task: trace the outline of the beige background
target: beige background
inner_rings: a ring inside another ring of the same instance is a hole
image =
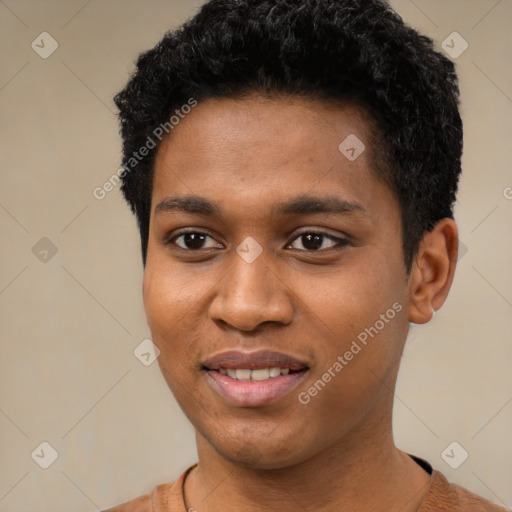
[[[146,368],[132,352],[148,334],[140,294],[142,269],[136,225],[116,188],[100,201],[91,193],[118,169],[120,144],[112,97],[124,84],[139,52],[154,45],[165,32],[190,16],[201,2],[181,0],[124,1],[118,0],[4,0],[0,2],[0,29],[2,48],[0,83],[1,148],[0,229],[3,250],[0,278],[1,335],[0,370],[0,512],[96,511],[148,491],[156,484],[173,479],[196,458],[193,431],[166,388],[156,363]],[[470,46],[457,60],[461,80],[465,134],[464,171],[456,213],[462,241],[469,251],[461,257],[451,297],[432,323],[413,329],[405,354],[396,395],[395,422],[397,445],[427,459],[451,479],[501,504],[512,507],[512,373],[509,368],[512,354],[512,186],[511,157],[512,81],[511,0],[396,0],[391,3],[409,23],[433,37],[438,47],[454,30],[460,33]],[[455,440],[469,453],[469,458],[455,471],[442,459],[441,452]],[[44,470],[30,456],[44,440],[60,454],[54,464]],[[45,60],[30,47],[43,30],[50,33],[60,46]],[[43,236],[51,240],[58,253],[45,255],[46,241],[32,249]]]

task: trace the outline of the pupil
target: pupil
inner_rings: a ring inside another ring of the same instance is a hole
[[[323,239],[323,235],[315,234],[304,234],[306,235],[302,235],[302,240],[303,246],[307,249],[314,250],[319,249],[322,245]]]
[[[201,248],[202,244],[203,244],[205,239],[205,235],[196,233],[186,233],[184,239],[185,245],[190,249],[197,249]]]

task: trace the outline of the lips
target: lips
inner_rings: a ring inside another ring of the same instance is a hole
[[[309,369],[306,363],[288,355],[273,351],[265,350],[246,352],[231,350],[222,353],[205,360],[202,366],[207,373],[209,383],[217,394],[227,403],[239,407],[259,407],[273,403],[288,393],[299,384]]]
[[[298,371],[307,368],[306,363],[290,356],[279,352],[268,350],[263,350],[251,352],[245,352],[233,350],[223,352],[204,361],[203,366],[209,370],[230,369],[246,369],[253,370],[278,367],[279,368],[287,368],[291,371]]]

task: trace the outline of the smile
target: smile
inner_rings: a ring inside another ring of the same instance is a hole
[[[208,383],[214,391],[216,395],[229,405],[240,407],[259,407],[271,404],[282,398],[295,388],[303,379],[309,370],[308,366],[305,362],[286,354],[268,350],[245,352],[231,350],[219,354],[210,358],[203,362],[202,367],[206,374]]]
[[[273,368],[249,369],[218,368],[221,375],[226,375],[233,379],[241,381],[263,381],[281,376],[282,375],[287,375],[291,372],[289,368],[271,367]]]

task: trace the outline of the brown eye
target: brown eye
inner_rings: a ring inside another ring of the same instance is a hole
[[[204,233],[196,232],[186,232],[188,233],[183,233],[173,238],[171,242],[183,249],[190,250],[197,250],[214,247],[218,247],[219,245],[213,238],[208,235]],[[210,240],[209,245],[204,245],[208,243],[208,240]]]
[[[295,249],[307,251],[318,251],[333,248],[337,246],[342,246],[348,243],[346,240],[323,233],[319,232],[307,232],[298,236],[290,246]]]
[[[319,234],[306,234],[301,236],[301,240],[303,247],[308,250],[317,250],[321,248],[324,240],[324,236]]]

